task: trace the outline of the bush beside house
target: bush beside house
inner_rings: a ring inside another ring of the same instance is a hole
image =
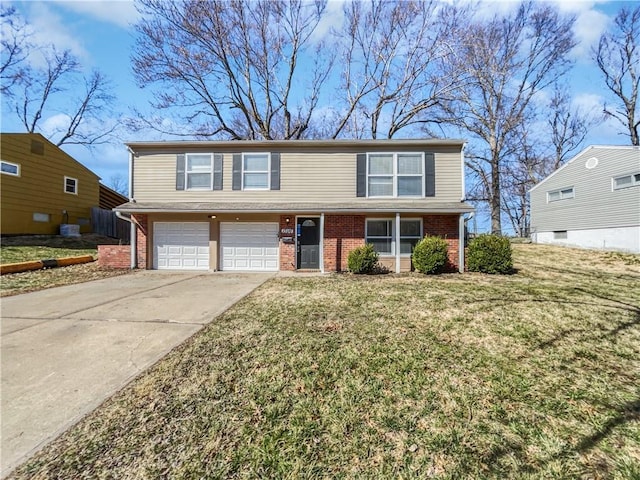
[[[471,241],[468,248],[467,257],[467,267],[469,271],[493,274],[507,274],[512,272],[513,268],[512,251],[510,242],[508,238],[496,235],[486,234],[479,236]]]

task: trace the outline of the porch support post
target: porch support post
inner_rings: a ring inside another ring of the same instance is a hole
[[[395,272],[400,273],[401,250],[400,243],[400,213],[397,211],[395,221]]]
[[[459,272],[464,274],[465,268],[465,223],[464,214],[460,214],[459,219],[459,237],[458,241],[459,259],[458,258],[459,266]]]
[[[324,238],[325,218],[325,214],[321,212],[320,217],[320,229],[319,250],[320,272],[325,274],[324,259]]]

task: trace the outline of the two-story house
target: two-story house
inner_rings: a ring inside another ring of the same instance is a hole
[[[129,143],[131,200],[116,210],[130,215],[134,223],[134,262],[139,268],[256,271],[301,270],[339,271],[347,269],[347,256],[352,249],[366,243],[372,243],[380,254],[381,263],[394,272],[411,270],[411,249],[424,235],[438,235],[448,240],[450,267],[463,271],[464,253],[461,242],[464,230],[464,214],[473,211],[464,201],[463,140],[300,140],[296,141],[231,141],[155,142]]]
[[[640,146],[589,146],[530,190],[532,240],[537,243],[547,243],[640,253]]]

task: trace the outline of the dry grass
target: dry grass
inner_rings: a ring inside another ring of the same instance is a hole
[[[117,239],[91,234],[85,234],[80,237],[67,237],[47,235],[39,235],[4,237],[1,239],[0,256],[0,263],[8,263],[86,255],[97,255],[97,244],[118,244]],[[102,269],[95,263],[58,268],[39,270],[5,275],[0,278],[0,297],[15,295],[59,286],[78,283],[125,274],[128,270]]]
[[[516,274],[504,277],[472,274],[426,277],[415,274],[360,277],[348,275],[276,279],[266,284],[176,350],[18,470],[13,478],[528,478],[625,479],[640,478],[640,266],[639,257],[532,245],[515,245]]]

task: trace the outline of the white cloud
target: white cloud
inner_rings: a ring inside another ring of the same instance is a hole
[[[573,51],[573,55],[577,60],[590,61],[591,49],[596,46],[602,33],[606,30],[612,20],[603,13],[596,10],[586,10],[577,15],[576,21],[574,27],[574,34],[578,43]]]
[[[69,50],[77,57],[81,59],[87,59],[89,55],[83,46],[78,36],[73,33],[65,23],[64,19],[46,4],[42,2],[27,3],[27,8],[24,14],[26,20],[30,26],[31,34],[30,41],[37,45],[44,46],[54,45],[58,51]],[[35,64],[41,66],[43,60],[39,55],[29,59]]]
[[[112,0],[108,1],[96,0],[76,0],[61,2],[62,6],[81,14],[85,14],[102,21],[114,24],[123,28],[128,28],[133,24],[137,22],[139,15],[132,0]]]

